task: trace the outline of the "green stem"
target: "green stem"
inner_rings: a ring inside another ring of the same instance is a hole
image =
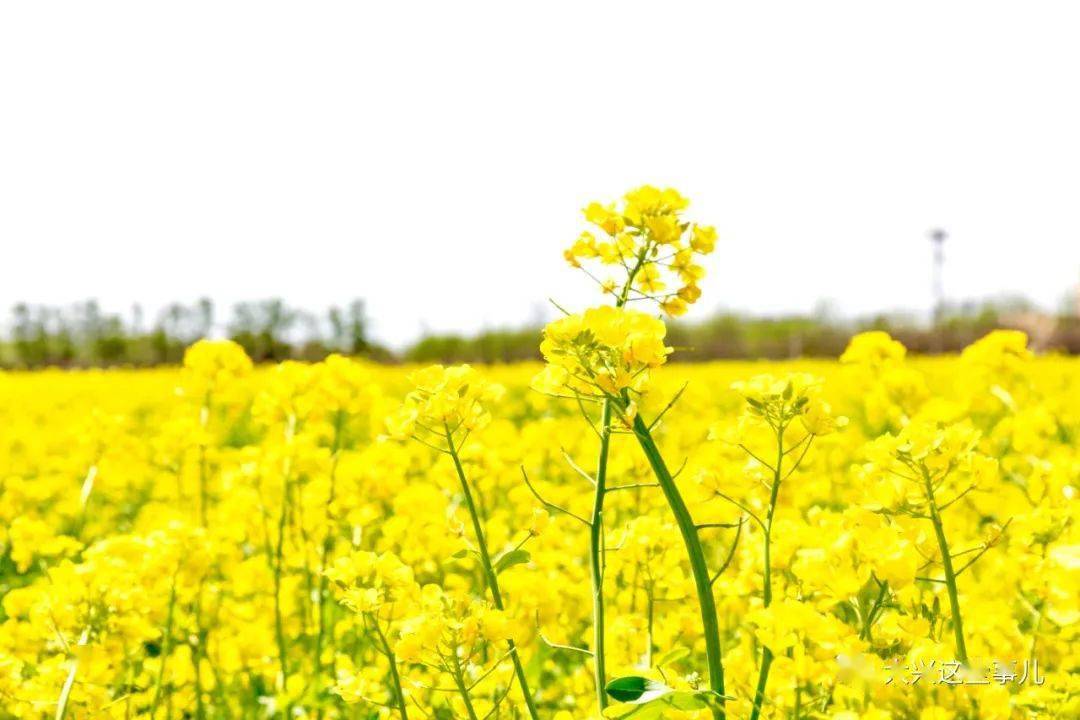
[[[373,618],[372,623],[383,646],[384,652],[389,662],[390,672],[395,692],[399,712],[402,720],[408,720],[407,707],[407,703],[404,694],[396,658],[385,635],[379,626],[377,618]]]
[[[450,430],[446,426],[446,435],[449,453],[453,461],[461,486],[467,509],[470,515],[479,551],[482,567],[494,606],[499,610],[505,610],[496,574],[492,564],[483,528],[472,493]],[[532,720],[538,720],[538,714],[515,642],[511,638],[507,642],[517,679]]]
[[[479,720],[476,712],[472,704],[468,689],[465,684],[461,667],[460,661],[455,654],[453,658],[454,666],[454,671],[453,675],[455,683],[463,699],[470,720]]]
[[[344,412],[339,410],[335,415],[334,430],[331,453],[331,465],[329,475],[329,487],[324,519],[326,527],[320,555],[319,580],[317,595],[318,601],[317,631],[314,652],[315,675],[318,692],[321,692],[323,667],[322,660],[326,629],[326,602],[329,580],[325,573],[336,539],[331,509],[336,493],[336,475],[340,457],[342,429],[344,421]],[[317,717],[321,719],[325,711],[320,706]]]
[[[208,490],[209,472],[205,434],[210,421],[212,392],[207,390],[200,411],[200,427],[202,431],[199,448],[199,471],[198,475],[199,489],[199,516],[200,526],[204,528],[208,527],[208,516],[209,494]],[[196,645],[193,651],[194,678],[197,720],[205,720],[206,714],[203,693],[201,670],[201,660],[208,634],[202,623],[202,591],[205,575],[200,581],[194,604],[194,614],[196,626]]]
[[[199,503],[198,508],[201,527],[208,527],[208,486],[207,447],[202,436],[199,448],[199,474],[198,478],[199,486]],[[200,409],[200,428],[204,437],[208,427],[211,413],[211,392],[207,391],[204,397],[204,401]]]
[[[176,600],[176,575],[174,574],[171,586],[161,650],[161,661],[159,665],[154,696],[150,710],[151,719],[155,718],[162,694],[164,677],[167,661],[172,649],[172,640],[175,604]]]
[[[290,479],[292,464],[291,455],[286,455],[282,475],[282,497],[277,529],[277,540],[274,558],[274,608],[276,641],[279,657],[279,669],[281,676],[281,691],[287,691],[288,669],[288,649],[285,635],[282,602],[282,591],[284,568],[284,555],[285,533],[287,522],[287,512],[290,496]],[[285,432],[286,446],[291,445],[295,429],[295,416],[290,416],[287,421]],[[284,717],[291,715],[291,706],[285,709]],[[287,452],[292,453],[292,448],[288,447]]]
[[[606,482],[611,430],[611,400],[605,400],[602,408],[600,447],[592,514],[590,520],[590,553],[589,557],[591,586],[593,605],[593,622],[594,638],[593,645],[595,682],[598,706],[601,712],[607,707],[605,653],[605,615],[603,589],[603,510],[606,491]]]
[[[754,703],[751,715],[751,720],[756,720],[760,715],[763,702],[772,661],[774,656],[771,650],[767,646],[762,648],[762,658],[754,698]]]
[[[590,537],[589,558],[591,591],[593,603],[593,637],[594,677],[598,708],[601,713],[609,705],[605,690],[606,684],[605,616],[603,588],[604,553],[603,512],[607,489],[606,484],[611,432],[612,408],[610,399],[604,399],[600,425],[600,445],[595,482],[593,506],[590,522]],[[620,294],[616,299],[616,307],[622,307],[626,303],[633,278],[644,262],[645,254],[641,253],[631,271]]]
[[[634,417],[633,428],[640,445],[647,458],[673,514],[680,531],[688,557],[699,603],[706,650],[710,688],[722,697],[724,693],[724,674],[717,614],[710,577],[701,543],[695,524],[676,484],[647,426],[639,415]],[[713,717],[719,719],[725,717],[723,697],[712,711]]]
[[[202,666],[201,661],[204,655],[208,632],[203,624],[202,596],[205,578],[200,581],[197,591],[195,602],[195,623],[196,627],[195,640],[195,645],[192,652],[192,663],[194,667],[194,679],[196,702],[196,720],[205,720],[206,714],[201,670]]]
[[[65,720],[66,716],[71,692],[73,688],[79,665],[79,661],[78,650],[76,650],[72,659],[68,675],[62,687],[58,700],[55,720]],[[90,633],[90,629],[86,627],[81,634],[77,644],[77,648],[81,648],[87,645]]]
[[[866,640],[872,642],[871,629],[875,618],[887,594],[888,586],[888,582],[881,582],[878,596],[870,610],[864,619],[862,630],[860,634],[860,639]]]
[[[924,469],[922,473],[926,495],[930,511],[930,517],[938,543],[942,559],[942,563],[952,616],[952,622],[957,660],[967,666],[968,658],[964,638],[962,619],[959,603],[956,579],[950,549],[948,544],[939,510],[934,495],[933,487],[929,473]]]
[[[777,427],[777,455],[765,527],[764,540],[764,566],[763,607],[769,608],[772,598],[771,575],[771,534],[778,498],[779,489],[783,478],[782,469],[784,454],[783,436],[786,425],[780,423]],[[761,664],[750,719],[758,720],[763,703],[773,656],[771,649],[763,646]]]
[[[650,584],[647,591],[647,602],[646,606],[647,624],[647,638],[646,661],[646,667],[650,669],[653,667],[654,641],[655,600],[653,586]]]

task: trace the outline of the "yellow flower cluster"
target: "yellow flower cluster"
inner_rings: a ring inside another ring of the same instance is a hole
[[[627,193],[620,203],[604,204],[593,202],[584,209],[585,219],[600,233],[585,230],[564,254],[568,263],[589,273],[605,293],[616,296],[623,303],[633,300],[654,299],[669,316],[681,316],[701,295],[699,284],[706,273],[698,260],[714,251],[717,238],[716,228],[686,222],[681,215],[690,202],[674,189],[660,189],[647,185]],[[617,275],[600,278],[581,263],[593,260]]]
[[[400,439],[411,436],[418,432],[437,439],[442,442],[460,431],[470,432],[486,425],[492,419],[486,405],[498,401],[503,393],[503,387],[488,382],[475,370],[467,365],[446,368],[440,365],[434,365],[414,373],[409,377],[415,389],[408,394],[403,405],[386,419],[389,436]]]
[[[549,395],[592,399],[608,397],[622,400],[622,405],[632,408],[628,415],[632,419],[636,401],[647,389],[649,371],[664,364],[672,350],[664,344],[666,328],[662,321],[645,313],[620,307],[603,306],[587,310],[581,314],[567,316],[551,323],[545,328],[540,349],[548,364],[533,379],[533,388]]]

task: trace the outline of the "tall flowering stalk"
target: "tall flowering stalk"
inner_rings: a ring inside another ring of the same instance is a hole
[[[942,578],[920,575],[916,580],[945,586],[950,610],[948,621],[952,631],[956,660],[966,665],[969,661],[957,580],[1000,540],[1011,521],[1006,521],[993,536],[972,550],[954,552],[943,518],[945,511],[974,491],[995,483],[998,478],[998,462],[978,452],[979,432],[967,421],[951,424],[920,418],[906,426],[898,434],[881,436],[871,444],[868,454],[871,461],[863,470],[879,478],[886,490],[878,496],[886,498],[882,512],[907,516],[929,522],[932,527],[938,550],[938,559],[928,559],[923,568],[940,565]],[[958,567],[954,561],[961,559],[963,564]]]
[[[199,399],[198,429],[195,435],[198,449],[198,510],[199,526],[205,529],[209,526],[210,488],[210,471],[207,451],[211,441],[209,426],[216,396],[228,393],[231,387],[251,372],[253,364],[240,346],[234,342],[200,340],[187,349],[184,358],[184,380],[183,391]],[[200,580],[194,602],[195,638],[194,646],[196,719],[203,720],[206,716],[202,684],[201,661],[206,655],[210,629],[203,624],[203,599],[204,579]]]
[[[410,437],[439,452],[450,456],[460,485],[462,496],[472,524],[476,546],[475,551],[480,561],[485,583],[495,608],[501,612],[505,610],[505,602],[499,583],[497,569],[489,548],[483,523],[475,501],[472,488],[463,466],[460,453],[471,433],[491,421],[486,404],[499,398],[503,391],[501,386],[488,383],[468,365],[447,368],[437,365],[415,373],[412,377],[415,387],[398,410],[387,419],[387,426],[391,435],[399,438]],[[507,638],[508,651],[530,717],[535,720],[539,717],[517,646],[513,638]]]
[[[766,460],[751,446],[749,437],[738,437],[733,441],[751,458],[765,468],[770,477],[767,487],[769,495],[764,519],[737,500],[728,498],[756,521],[763,533],[763,577],[762,606],[768,610],[773,600],[772,563],[772,537],[781,486],[799,467],[817,436],[830,433],[847,420],[832,417],[828,404],[819,399],[820,379],[800,373],[777,379],[770,375],[760,375],[744,383],[736,383],[735,388],[745,397],[746,405],[742,435],[764,434],[772,452]],[[761,713],[770,670],[774,657],[774,650],[766,645],[762,649],[751,715],[751,720],[757,720]]]
[[[647,391],[650,371],[662,365],[672,350],[664,344],[666,329],[662,320],[642,312],[615,307],[600,307],[559,319],[546,327],[541,350],[549,363],[533,382],[534,387],[550,394],[583,398],[606,403],[611,409],[620,428],[634,435],[643,451],[671,510],[683,540],[690,565],[700,609],[707,656],[709,684],[713,694],[706,700],[716,717],[723,717],[724,679],[718,621],[712,590],[713,579],[707,567],[698,529],[651,433],[658,418],[647,424],[638,412],[638,402]]]
[[[634,302],[655,302],[664,313],[673,316],[682,315],[701,295],[698,283],[705,271],[697,262],[698,257],[713,252],[717,233],[713,227],[693,225],[682,220],[681,214],[689,202],[675,190],[644,186],[626,194],[620,203],[607,205],[594,202],[585,208],[584,216],[594,229],[582,233],[574,244],[563,253],[570,266],[581,270],[612,298],[616,309],[621,309]],[[608,493],[607,470],[614,416],[625,415],[625,405],[632,401],[609,383],[610,393],[583,392],[549,378],[542,378],[537,388],[562,397],[568,389],[577,401],[592,400],[600,403],[598,456],[595,475],[590,478],[593,486],[592,510],[588,520],[590,581],[593,610],[593,641],[591,651],[598,708],[602,711],[607,706],[606,677],[603,523],[605,500]]]
[[[317,379],[315,390],[317,410],[330,427],[329,466],[326,478],[326,495],[322,521],[322,540],[317,549],[317,567],[313,572],[319,580],[312,589],[315,603],[315,641],[312,648],[315,691],[320,695],[327,683],[324,677],[324,652],[330,643],[332,626],[328,613],[332,606],[328,601],[329,578],[326,572],[336,547],[340,530],[337,515],[338,473],[342,455],[348,443],[350,423],[369,411],[377,393],[369,368],[358,362],[334,353],[316,367]],[[318,717],[323,717],[323,708],[319,707]]]
[[[286,698],[286,715],[291,713],[291,698],[288,693],[290,676],[292,671],[289,655],[291,643],[286,629],[285,600],[285,582],[288,569],[286,556],[287,534],[291,518],[296,525],[302,522],[293,498],[299,498],[298,487],[302,480],[297,468],[300,454],[299,433],[303,424],[312,417],[318,375],[312,366],[289,361],[276,366],[263,391],[254,400],[252,416],[271,431],[279,464],[272,473],[280,480],[280,504],[273,541],[267,537],[267,550],[273,574],[274,625],[276,642],[279,658],[279,690]]]

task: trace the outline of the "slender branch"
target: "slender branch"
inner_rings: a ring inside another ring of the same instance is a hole
[[[553,649],[554,649],[580,653],[594,658],[594,653],[586,649],[552,642],[541,633],[537,633],[543,643]]]
[[[714,585],[716,581],[724,572],[733,560],[741,535],[744,522],[742,517],[737,525],[737,530],[736,535],[725,559],[721,566],[710,580],[710,585]]]
[[[888,590],[888,582],[879,582],[879,592],[873,605],[863,621],[863,627],[860,633],[860,639],[869,640],[872,626],[876,615],[883,603]]]
[[[492,703],[492,707],[484,716],[481,720],[487,720],[493,716],[499,709],[502,703],[506,698],[512,688],[512,683],[508,683],[507,686],[499,697]]]
[[[797,442],[790,447],[785,450],[783,454],[788,455],[800,448],[806,441],[814,436],[813,433],[808,432]]]
[[[79,665],[79,661],[78,650],[71,660],[69,671],[61,690],[57,705],[57,709],[55,717],[56,720],[64,720],[67,714],[68,704],[70,696],[76,677]],[[90,628],[88,627],[83,630],[77,643],[77,647],[81,648],[86,646],[88,642],[90,633]]]
[[[951,554],[938,507],[935,502],[934,491],[930,475],[924,468],[922,472],[926,497],[931,516],[931,520],[939,546],[944,574],[944,583],[947,588],[952,617],[952,623],[957,660],[967,666],[968,660],[963,630],[963,626],[956,580],[956,574],[953,569]]]
[[[781,481],[782,482],[787,480],[797,469],[806,455],[813,441],[814,435],[811,434],[807,436],[811,439],[804,445],[802,452],[796,461],[784,476]]]
[[[764,521],[745,504],[719,491],[714,490],[715,495],[733,504],[744,512],[760,526],[764,532],[766,528]]]
[[[965,563],[955,574],[957,578],[966,570],[982,557],[988,550],[995,546],[1004,534],[1012,521],[1011,517],[1003,526],[996,536],[986,542],[981,550],[972,558]]]
[[[722,528],[729,529],[740,527],[745,520],[741,518],[739,522],[725,523],[701,523],[694,526],[698,529]]]
[[[531,483],[523,466],[522,465],[521,470],[525,482],[527,486],[536,499],[547,508],[560,512],[579,521],[588,527],[591,527],[591,523],[587,520],[567,509],[554,503],[548,501],[542,497]]]
[[[582,477],[595,487],[596,483],[595,479],[578,465],[575,462],[566,450],[562,448],[560,448],[561,453],[566,461],[570,466],[574,470]]]
[[[613,486],[608,487],[606,491],[610,493],[615,491],[632,489],[647,488],[660,487],[658,483],[632,483],[634,484],[629,484]]]
[[[496,609],[503,610],[504,606],[496,572],[493,568],[483,528],[471,490],[451,434],[447,432],[448,449],[461,486],[463,496],[473,525],[487,586],[491,594],[493,603]],[[530,716],[534,720],[538,720],[538,714],[519,654],[517,652],[516,643],[511,639],[506,642],[511,653],[516,676]],[[464,692],[464,700],[468,703],[468,693]]]
[[[407,708],[407,704],[400,677],[397,666],[397,660],[393,651],[385,634],[380,627],[376,618],[371,618],[370,622],[374,628],[378,638],[382,644],[382,650],[388,661],[390,669],[391,678],[393,683],[397,704],[396,708],[399,712],[402,720],[408,720]]]
[[[771,464],[766,462],[759,457],[744,444],[740,443],[739,442],[738,446],[759,463],[772,472],[776,473],[775,468]]]
[[[961,499],[971,492],[976,489],[977,485],[971,485],[960,493],[955,497],[939,506],[939,511],[944,511],[953,504]]]
[[[416,441],[425,446],[439,453],[444,454],[450,454],[445,448],[441,448],[435,445],[424,440],[416,435],[412,435],[411,438]]]
[[[497,670],[499,665],[510,656],[511,652],[510,650],[494,662],[492,667],[479,676],[473,683],[467,687],[470,691],[476,687]]]
[[[681,397],[689,385],[689,381],[686,381],[679,390],[648,426],[648,430],[652,431],[667,413],[677,402]]]
[[[560,305],[552,298],[547,298],[552,305],[566,316],[569,316],[573,313],[571,313],[565,309]]]
[[[581,413],[587,422],[589,426],[597,436],[598,438],[602,438],[601,433],[587,412],[582,401],[580,394],[575,392],[575,396]]]

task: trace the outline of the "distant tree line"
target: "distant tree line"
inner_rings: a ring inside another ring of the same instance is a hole
[[[141,307],[135,305],[128,321],[118,314],[103,312],[95,301],[64,307],[19,304],[13,307],[6,337],[0,343],[0,366],[34,368],[46,366],[74,367],[127,365],[150,366],[181,363],[185,348],[199,338],[219,334],[214,303],[205,297],[192,304],[173,303],[163,309],[147,327]],[[357,300],[344,307],[330,307],[321,317],[290,307],[279,299],[237,303],[224,326],[224,335],[239,343],[255,361],[278,361],[290,358],[316,360],[334,352],[388,359],[388,351],[369,341],[364,302]]]
[[[1053,315],[1039,312],[1023,298],[1005,298],[989,301],[958,303],[944,307],[938,325],[931,327],[904,313],[885,314],[854,320],[839,320],[823,310],[807,315],[757,317],[722,311],[698,322],[669,321],[668,344],[676,348],[675,361],[700,361],[716,359],[779,359],[797,357],[839,357],[854,334],[868,330],[885,330],[904,343],[914,354],[956,353],[995,328],[1012,328],[1027,331],[1033,348],[1080,354],[1080,319],[1071,307]],[[526,328],[493,330],[470,336],[443,334],[425,336],[402,354],[403,359],[414,362],[506,362],[539,359],[540,326]]]
[[[11,368],[168,365],[181,363],[185,347],[201,337],[223,334],[241,344],[253,359],[262,363],[287,359],[318,360],[335,351],[385,362],[510,362],[539,359],[540,326],[490,330],[473,335],[429,334],[397,353],[370,340],[364,301],[330,308],[320,315],[292,308],[278,298],[235,304],[227,321],[219,326],[212,301],[203,299],[189,305],[177,303],[168,306],[148,325],[139,306],[134,307],[128,321],[117,314],[103,312],[94,300],[65,308],[19,304],[12,308],[8,332],[0,344],[0,366]],[[1074,314],[1047,315],[1021,300],[958,304],[945,308],[938,326],[928,327],[909,316],[895,313],[846,322],[822,313],[776,317],[753,317],[736,313],[718,313],[701,322],[670,322],[668,343],[678,349],[676,360],[809,357],[837,357],[853,334],[870,329],[886,330],[916,353],[956,352],[994,328],[1011,327],[1027,331],[1036,349],[1080,354],[1080,319]]]

